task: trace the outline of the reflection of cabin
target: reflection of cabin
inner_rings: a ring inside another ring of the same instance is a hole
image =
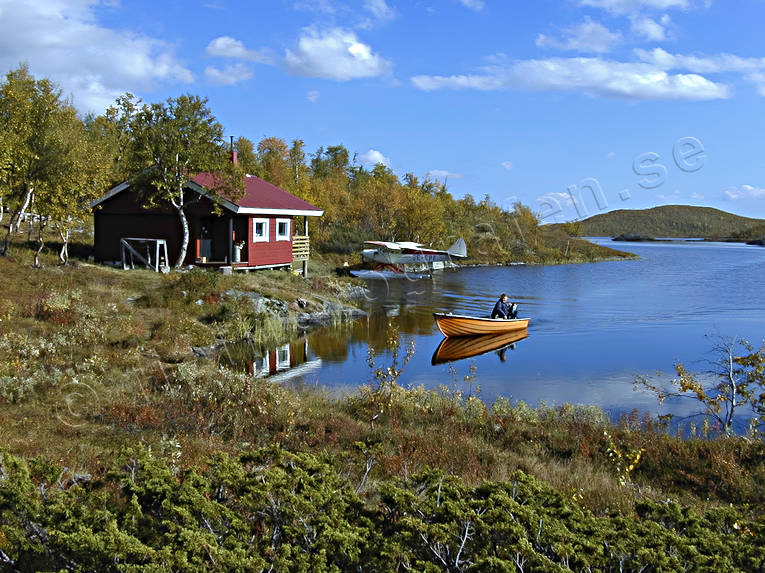
[[[302,261],[302,270],[306,275],[309,254],[308,217],[323,215],[322,210],[272,184],[253,176],[246,176],[246,188],[243,197],[236,201],[218,199],[219,213],[215,213],[213,195],[208,190],[214,183],[212,174],[204,173],[194,177],[187,187],[186,208],[190,236],[185,263],[213,267],[230,266],[238,270],[289,267]],[[113,188],[102,197],[90,204],[94,208],[95,244],[95,260],[102,262],[115,262],[121,260],[121,238],[162,239],[166,241],[170,265],[174,264],[179,256],[182,244],[182,227],[177,213],[169,204],[165,207],[143,208],[140,194],[126,182]]]
[[[248,372],[258,377],[268,377],[273,382],[281,382],[307,375],[319,369],[323,363],[319,357],[311,359],[309,350],[308,339],[304,337],[278,347],[271,349],[252,361],[248,366]]]

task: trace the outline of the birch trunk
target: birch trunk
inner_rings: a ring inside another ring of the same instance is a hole
[[[16,225],[15,232],[19,233],[20,229],[21,217],[23,216],[26,221],[26,213],[34,199],[34,189],[30,188],[26,195],[20,211],[16,219]],[[31,240],[31,233],[28,239]]]
[[[175,264],[174,268],[179,269],[183,266],[186,256],[189,240],[189,228],[187,219],[183,207],[181,206],[177,208],[183,232],[183,235],[180,254]]]
[[[45,218],[41,217],[38,223],[38,247],[35,253],[34,258],[34,268],[43,268],[39,261],[39,256],[45,246],[43,235],[45,224],[44,219]]]
[[[13,213],[9,222],[9,226],[4,241],[0,255],[3,256],[7,255],[10,242],[10,236],[14,228],[18,226],[18,222],[21,215],[28,205],[33,192],[33,187],[28,187],[25,193],[25,196],[21,208]]]
[[[58,228],[59,234],[62,241],[62,247],[59,253],[59,260],[61,265],[67,265],[69,256],[68,253],[68,244],[70,233],[68,228],[64,229]]]

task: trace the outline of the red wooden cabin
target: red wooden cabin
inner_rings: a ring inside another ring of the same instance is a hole
[[[213,267],[228,266],[240,270],[287,267],[302,263],[302,271],[306,274],[309,255],[308,217],[322,216],[323,210],[262,179],[248,175],[244,197],[236,201],[218,198],[219,213],[215,213],[213,196],[206,187],[213,185],[213,174],[202,173],[189,182],[186,213],[190,236],[185,263]],[[90,204],[94,210],[95,244],[95,259],[100,262],[116,262],[121,260],[121,239],[130,238],[162,239],[166,241],[170,266],[175,263],[180,253],[182,244],[182,227],[176,211],[169,204],[165,207],[143,208],[140,193],[126,182],[113,188],[102,197]],[[189,199],[200,199],[191,204]]]

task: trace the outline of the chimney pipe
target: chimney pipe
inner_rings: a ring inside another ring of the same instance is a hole
[[[230,141],[231,159],[233,164],[236,165],[238,164],[238,156],[237,152],[234,147],[234,135],[230,136]]]

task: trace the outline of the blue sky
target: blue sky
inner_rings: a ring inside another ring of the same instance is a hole
[[[54,79],[83,111],[101,112],[119,95],[129,90],[149,103],[188,92],[209,98],[210,107],[230,135],[259,140],[265,136],[304,140],[309,153],[321,146],[343,144],[366,166],[381,160],[401,176],[408,172],[445,180],[453,195],[487,196],[506,208],[518,200],[532,207],[547,222],[570,220],[618,208],[638,209],[664,204],[706,205],[743,215],[765,218],[765,43],[762,37],[764,0],[539,0],[531,2],[500,0],[302,0],[236,1],[0,0],[0,64],[5,72],[25,61],[36,76]]]

